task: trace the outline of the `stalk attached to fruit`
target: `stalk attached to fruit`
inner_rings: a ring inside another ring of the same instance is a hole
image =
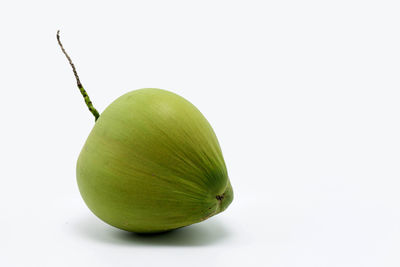
[[[225,210],[233,200],[233,192],[218,140],[210,124],[197,108],[181,96],[162,89],[148,88],[131,91],[116,99],[100,115],[94,107],[80,81],[74,65],[65,50],[60,40],[59,32],[57,32],[57,40],[72,68],[79,88],[91,113],[95,116],[95,123],[79,155],[76,171],[78,186],[83,199],[91,211],[103,221],[118,228],[137,233],[151,233],[167,231],[200,222]]]

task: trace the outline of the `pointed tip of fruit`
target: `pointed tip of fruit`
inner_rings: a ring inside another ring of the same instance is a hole
[[[230,182],[228,182],[228,184],[224,192],[221,194],[216,195],[216,197],[215,197],[218,202],[217,214],[223,211],[230,205],[233,200],[233,191]]]

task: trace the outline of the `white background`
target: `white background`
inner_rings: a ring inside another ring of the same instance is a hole
[[[329,267],[400,266],[400,15],[399,1],[338,0],[334,1],[187,1],[4,1],[0,6],[0,266],[226,266]],[[106,225],[91,214],[80,197],[75,178],[75,164],[81,148],[94,123],[77,88],[69,65],[57,46],[55,35],[60,28],[63,42],[76,64],[83,83],[97,108],[101,111],[116,98],[132,89],[155,87],[171,90],[188,99],[200,109],[213,126],[220,141],[235,194],[234,202],[225,212],[204,222],[159,236],[145,237],[127,233]]]

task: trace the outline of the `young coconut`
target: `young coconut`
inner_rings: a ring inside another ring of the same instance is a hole
[[[149,88],[132,91],[118,98],[105,109],[100,116],[90,100],[80,81],[73,63],[63,47],[57,31],[58,43],[71,65],[79,88],[91,113],[95,116],[95,124],[79,156],[77,163],[77,180],[80,192],[89,209],[102,220],[111,225],[124,230],[140,233],[162,232],[193,224],[204,220],[225,210],[233,200],[233,193],[220,147],[216,136],[210,124],[197,108],[184,98],[165,90]]]

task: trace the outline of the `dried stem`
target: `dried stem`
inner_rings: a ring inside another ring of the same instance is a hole
[[[77,82],[77,85],[82,95],[89,110],[94,116],[96,122],[99,117],[100,116],[98,112],[94,107],[91,101],[80,80],[75,67],[70,57],[67,53],[62,44],[60,40],[59,29],[57,32],[57,40],[60,47],[62,51],[63,52],[72,68],[75,78]]]

